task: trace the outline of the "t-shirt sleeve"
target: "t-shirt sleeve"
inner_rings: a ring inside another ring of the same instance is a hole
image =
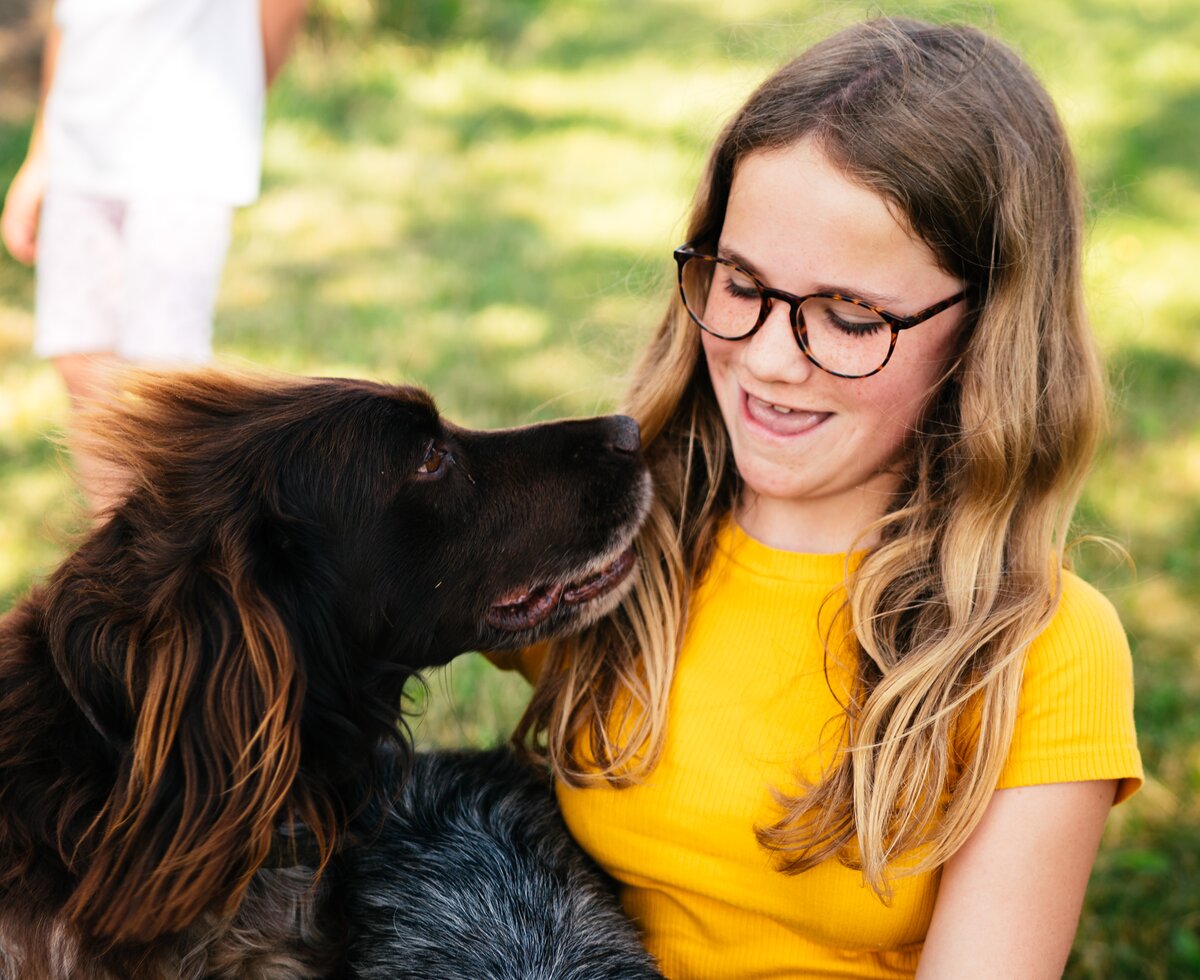
[[[1014,737],[997,789],[1060,782],[1118,779],[1117,803],[1133,795],[1144,779],[1134,726],[1132,658],[1126,635],[1112,604],[1101,593],[1071,573],[1065,573],[1062,600],[1049,625],[1031,646],[1027,657]]]

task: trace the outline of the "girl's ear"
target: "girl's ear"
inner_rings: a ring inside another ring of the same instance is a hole
[[[101,946],[143,942],[183,930],[205,911],[228,912],[238,903],[254,873],[269,853],[278,821],[287,816],[300,759],[299,729],[303,683],[286,623],[239,563],[225,561],[181,577],[178,586],[146,603],[159,612],[131,630],[123,654],[124,685],[135,716],[132,739],[123,747],[115,785],[72,856],[81,878],[66,907],[70,919]]]

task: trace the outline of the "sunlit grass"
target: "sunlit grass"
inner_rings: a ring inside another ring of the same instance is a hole
[[[70,529],[77,526],[80,506],[66,461],[50,439],[50,434],[61,432],[65,426],[67,402],[56,376],[49,366],[32,360],[26,355],[0,362],[0,554],[0,608],[6,608],[13,597],[28,587],[34,575],[48,571],[59,560]],[[18,334],[26,334],[27,313],[15,317],[21,324]]]

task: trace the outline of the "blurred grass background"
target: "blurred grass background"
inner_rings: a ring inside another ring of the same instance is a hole
[[[1132,573],[1099,549],[1083,549],[1078,561],[1120,608],[1135,652],[1138,724],[1149,778],[1143,792],[1113,813],[1068,971],[1069,977],[1200,977],[1200,409],[1200,290],[1200,21],[1192,0],[998,0],[994,3],[848,3],[813,0],[637,0],[315,0],[305,33],[269,102],[263,199],[240,214],[216,319],[220,356],[301,373],[340,373],[425,384],[451,418],[481,428],[607,410],[619,395],[632,353],[659,314],[692,188],[716,128],[761,77],[791,53],[863,14],[882,12],[975,22],[1017,46],[1046,81],[1072,131],[1091,201],[1088,277],[1095,326],[1112,368],[1114,424],[1080,514],[1080,530],[1104,533],[1127,545],[1137,566]],[[32,274],[0,256],[0,610],[55,564],[80,520],[67,465],[46,437],[63,426],[67,402],[50,367],[32,358]],[[424,713],[415,730],[421,744],[485,744],[503,738],[525,702],[525,685],[473,657],[463,657],[413,694]],[[0,0],[0,184],[6,185],[24,153],[33,113],[37,32],[28,0]]]

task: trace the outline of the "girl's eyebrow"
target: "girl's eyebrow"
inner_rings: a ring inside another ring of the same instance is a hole
[[[902,302],[895,297],[885,295],[833,283],[817,283],[810,293],[836,293],[843,296],[858,299],[886,311],[892,305]],[[754,262],[734,248],[724,245],[718,245],[718,257],[728,259],[744,270],[752,274],[766,285],[770,285]]]

